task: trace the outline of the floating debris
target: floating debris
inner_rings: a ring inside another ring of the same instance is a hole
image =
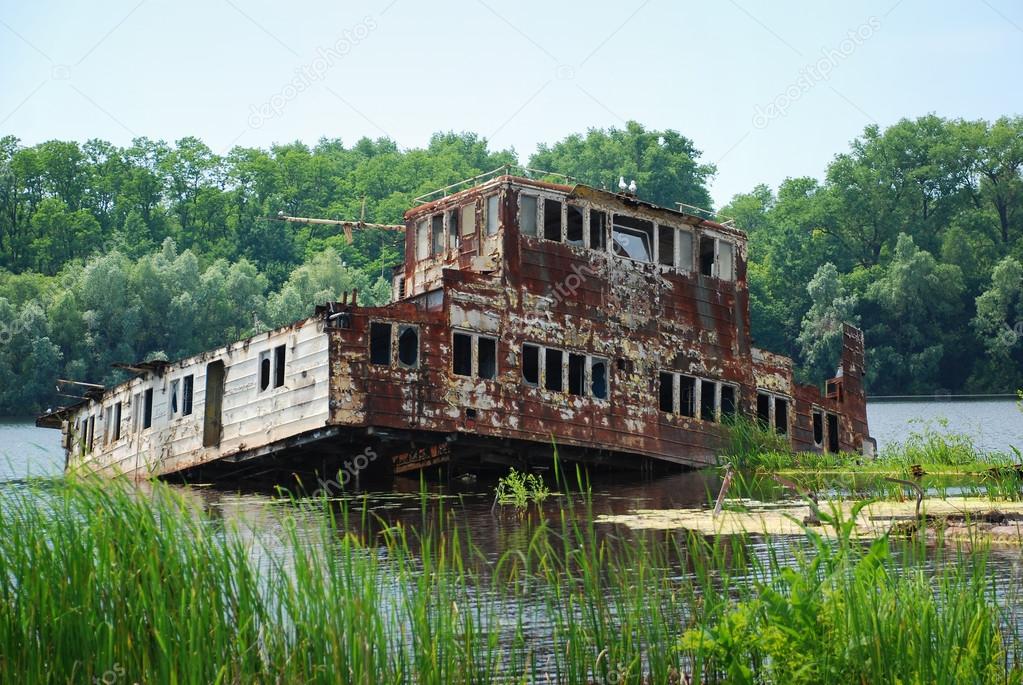
[[[916,514],[917,502],[881,500],[868,503],[857,513],[854,537],[871,538],[891,532],[908,532],[917,530],[922,520],[929,534],[942,533],[946,539],[977,541],[988,540],[996,544],[1023,545],[1023,502],[999,501],[978,497],[956,498],[923,500],[919,518]],[[784,505],[756,503],[750,500],[727,500],[723,511],[716,518],[712,509],[696,508],[664,509],[638,509],[627,514],[598,516],[597,523],[622,525],[635,530],[687,530],[708,535],[750,534],[771,535],[802,535],[805,530],[802,522],[812,513],[810,507],[792,502]],[[847,500],[820,502],[820,510],[823,515],[838,513],[844,520],[849,520],[856,502]],[[825,536],[834,534],[833,528],[823,525],[812,528]]]

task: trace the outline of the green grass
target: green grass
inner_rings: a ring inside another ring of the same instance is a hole
[[[982,552],[927,575],[919,567],[920,543],[879,541],[865,549],[845,537],[835,544],[808,532],[793,559],[791,541],[777,541],[757,551],[742,535],[711,540],[675,534],[638,535],[595,525],[586,496],[564,497],[543,518],[531,511],[521,524],[522,539],[496,560],[483,554],[444,509],[424,513],[417,531],[394,525],[370,535],[369,513],[322,500],[280,502],[278,519],[238,528],[201,509],[170,486],[155,483],[137,491],[125,483],[58,481],[0,493],[0,682],[87,683],[96,678],[128,683],[487,683],[491,682],[670,683],[695,670],[698,682],[1014,682],[1020,682],[1018,637],[996,603]]]
[[[786,439],[758,422],[744,417],[739,417],[728,424],[729,443],[721,460],[742,470],[775,472],[792,471],[887,473],[905,474],[909,472],[911,466],[916,465],[931,473],[982,474],[994,468],[1023,463],[1023,455],[1015,448],[1009,453],[983,451],[978,448],[970,436],[947,431],[947,421],[922,422],[918,428],[910,431],[905,440],[888,445],[873,460],[856,453],[792,452]]]

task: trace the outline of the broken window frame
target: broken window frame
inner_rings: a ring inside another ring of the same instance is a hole
[[[754,416],[768,429],[780,435],[787,436],[791,435],[791,430],[795,405],[793,398],[786,395],[761,388],[757,388],[757,403],[754,408]],[[777,403],[780,401],[785,403],[785,424],[786,430],[782,432],[778,430],[777,419]],[[768,399],[769,415],[765,426],[763,419],[760,415],[760,400],[762,397]]]
[[[392,322],[379,321],[371,321],[369,326],[367,358],[371,366],[383,366],[390,367],[393,361],[393,351],[394,325]],[[387,330],[387,343],[385,347],[380,340],[384,326]],[[387,358],[385,362],[379,358],[376,353],[386,349]]]
[[[521,376],[524,384],[531,387],[540,387],[540,381],[543,376],[542,366],[543,354],[543,347],[539,345],[528,343],[523,343],[521,350]],[[534,351],[536,356],[535,369],[535,380],[530,380],[526,375],[526,353],[527,349]]]
[[[677,237],[678,229],[671,225],[658,223],[655,229],[657,240],[655,260],[658,265],[669,268],[675,268],[677,261]],[[664,239],[666,235],[670,240],[670,247],[666,262]]]
[[[396,360],[399,367],[407,369],[414,369],[419,368],[421,340],[419,325],[404,323],[399,323],[396,327],[391,327],[397,331],[392,333],[392,344],[394,348],[391,355],[392,360]],[[411,331],[415,337],[415,346],[413,352],[413,357],[411,361],[406,361],[401,348],[402,341],[406,333]]]
[[[153,388],[149,387],[144,390],[143,395],[142,420],[142,430],[151,429],[153,422]]]
[[[608,214],[607,210],[594,207],[590,207],[585,213],[585,218],[584,235],[586,242],[585,247],[599,251],[606,251],[608,240],[607,231],[608,223],[607,218]],[[597,222],[599,226],[594,227],[594,221],[595,215],[601,216],[601,221]],[[595,236],[599,236],[598,244],[594,246],[593,239]]]
[[[452,329],[452,373],[460,377],[487,380],[495,380],[499,374],[498,349],[498,340],[495,336],[481,334],[470,330],[462,329]],[[469,364],[468,373],[461,373],[455,370],[456,357],[455,352],[455,343],[456,337],[468,338],[469,350]],[[493,373],[489,375],[483,375],[480,368],[481,350],[480,346],[482,341],[492,342],[494,346]]]
[[[169,381],[168,404],[167,415],[169,419],[173,419],[177,413],[180,405],[179,400],[180,379],[172,379]]]
[[[591,355],[587,355],[586,388],[588,392],[588,396],[595,400],[605,402],[610,400],[610,386],[611,382],[610,375],[610,361],[608,358]],[[603,394],[597,394],[594,376],[594,368],[603,364]]]
[[[273,378],[273,367],[272,354],[271,350],[262,350],[258,356],[258,363],[257,372],[258,378],[257,382],[258,392],[261,393],[268,391],[271,386],[271,382]]]
[[[587,355],[569,351],[567,354],[567,382],[565,386],[566,393],[572,396],[586,396],[586,359]]]
[[[102,409],[103,423],[103,445],[106,446],[111,443],[113,432],[113,405],[107,405]]]
[[[114,403],[113,434],[113,441],[115,442],[121,439],[121,424],[123,408],[123,404],[121,400]]]
[[[272,387],[275,389],[284,387],[286,375],[287,355],[287,348],[286,344],[281,344],[273,347],[273,374]]]
[[[542,238],[549,241],[561,243],[565,242],[565,205],[564,198],[545,195],[541,197],[542,201],[540,204],[541,208],[538,226],[538,233],[542,230]],[[552,221],[550,228],[556,229],[556,237],[552,237],[553,233],[549,231],[548,221]]]
[[[693,247],[695,239],[694,231],[683,228],[678,228],[675,241],[676,257],[676,270],[689,274],[693,273],[694,269]],[[688,244],[688,248],[683,250],[683,244]]]
[[[823,448],[825,444],[825,412],[821,407],[814,405],[811,410],[811,429],[813,442],[816,448]]]
[[[610,248],[612,253],[617,257],[634,261],[640,263],[654,263],[656,258],[655,254],[657,233],[655,222],[623,213],[615,212],[612,215]],[[645,259],[634,256],[627,246],[633,240],[639,240],[640,244],[644,246],[646,255]],[[621,220],[647,224],[650,229],[638,226],[631,226]],[[618,234],[623,235],[626,240],[624,242],[617,239]],[[621,254],[616,248],[621,245]]]
[[[558,347],[542,345],[534,343],[523,343],[521,363],[523,383],[530,387],[541,388],[548,392],[553,392],[605,402],[609,400],[611,392],[611,367],[609,358],[577,350],[570,350]],[[561,389],[547,387],[547,364],[548,352],[560,353],[561,357]],[[570,391],[570,361],[573,356],[584,360],[581,393],[577,394]],[[525,377],[525,348],[537,349],[537,381],[536,384]],[[602,364],[604,369],[604,391],[602,395],[597,394],[594,384],[594,367]]]
[[[520,235],[523,235],[535,238],[539,237],[539,231],[540,221],[539,216],[540,196],[532,193],[520,193],[518,199],[518,218]],[[529,224],[523,221],[523,217],[532,215],[531,231],[526,228]],[[530,203],[533,205],[530,211],[525,205]]]
[[[430,249],[431,243],[429,231],[429,220],[425,218],[416,223],[416,241],[415,248],[417,261],[422,261],[430,258]]]
[[[738,384],[672,371],[660,371],[658,378],[658,407],[661,412],[675,416],[720,424],[724,415],[722,403],[723,388],[731,388],[733,395],[733,415],[738,413],[738,404],[739,388]],[[670,412],[664,410],[662,384],[667,376],[671,377],[671,393],[672,407]],[[704,412],[706,407],[704,392],[705,387],[709,389],[707,393],[712,393],[709,413]],[[687,391],[692,394],[687,397],[683,394]]]
[[[498,233],[500,226],[500,194],[494,194],[486,197],[485,202],[485,225],[487,237],[492,237]]]
[[[840,433],[841,429],[839,413],[831,412],[825,412],[825,440],[826,448],[829,453],[837,453],[841,451],[841,437]]]
[[[431,238],[430,247],[430,253],[432,257],[443,256],[447,251],[447,235],[445,213],[439,212],[430,216],[430,234]]]
[[[704,232],[696,235],[696,243],[699,247],[696,257],[697,273],[703,276],[731,282],[736,281],[736,242],[714,234]],[[708,274],[704,272],[704,240],[712,244],[712,260]],[[727,264],[727,270],[723,269],[722,246],[726,246],[728,255]]]
[[[456,207],[446,211],[446,232],[448,239],[447,249],[453,251],[457,251],[460,246],[460,236],[461,236],[459,223],[461,214],[461,207]]]
[[[472,237],[476,231],[476,204],[474,200],[460,207],[461,216],[459,223],[462,238]]]
[[[568,245],[578,247],[585,247],[586,236],[587,232],[586,219],[588,213],[585,207],[579,204],[564,202],[563,218],[564,242]],[[577,227],[578,231],[578,239],[572,239],[573,227]],[[578,223],[573,221],[573,217],[578,217]]]
[[[141,392],[134,392],[131,397],[132,419],[131,423],[132,433],[138,433],[141,428],[141,416],[142,394]]]
[[[182,379],[182,391],[181,416],[188,416],[192,414],[194,407],[194,374],[187,374]]]

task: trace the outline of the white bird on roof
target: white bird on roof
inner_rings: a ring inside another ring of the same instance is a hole
[[[618,184],[619,189],[623,192],[627,190],[627,185],[625,181],[624,176],[620,176],[620,178]]]
[[[630,183],[628,187],[629,192],[633,194],[635,194],[637,190],[637,186],[635,180],[633,179]]]

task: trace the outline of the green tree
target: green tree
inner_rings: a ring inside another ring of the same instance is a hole
[[[674,130],[648,131],[639,123],[630,120],[624,129],[589,129],[586,135],[574,134],[552,145],[540,144],[529,162],[530,167],[565,174],[588,184],[617,192],[619,176],[636,181],[639,196],[651,202],[672,208],[679,202],[710,209],[712,202],[706,185],[716,172],[714,165],[697,163],[701,154],[692,141]]]
[[[818,384],[833,376],[841,353],[843,338],[843,324],[859,324],[855,312],[857,297],[846,293],[837,269],[832,263],[824,263],[808,284],[807,289],[812,304],[803,319],[798,341],[804,362],[801,375],[812,383]]]

